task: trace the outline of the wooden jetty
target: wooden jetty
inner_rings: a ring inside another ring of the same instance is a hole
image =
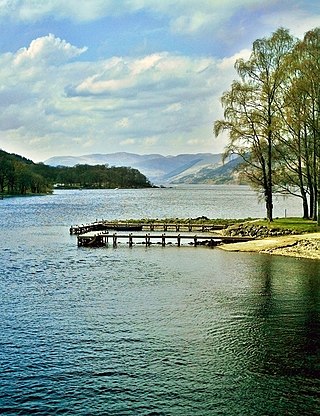
[[[149,233],[143,234],[123,233],[117,234],[119,233],[100,232],[98,233],[90,233],[78,235],[77,238],[79,247],[107,247],[111,244],[115,249],[120,241],[128,245],[128,247],[132,247],[136,243],[148,246],[155,244],[163,246],[163,247],[174,242],[179,248],[183,240],[187,242],[195,247],[199,245],[204,245],[212,247],[222,243],[229,243],[253,240],[255,238],[249,237],[242,237],[215,235],[193,235],[169,234],[161,233],[163,234]]]
[[[184,223],[176,222],[165,222],[161,221],[157,222],[141,222],[119,221],[105,221],[98,221],[88,224],[76,225],[70,227],[70,234],[79,235],[95,231],[106,231],[110,230],[119,231],[163,231],[165,232],[171,230],[178,232],[184,230],[189,232],[196,231],[204,232],[224,229],[227,226],[217,224],[188,222]]]

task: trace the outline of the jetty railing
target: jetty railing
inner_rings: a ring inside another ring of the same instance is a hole
[[[208,223],[180,222],[141,222],[119,221],[97,221],[92,223],[72,226],[70,228],[70,235],[77,235],[95,231],[105,231],[109,230],[120,231],[165,231],[173,230],[177,232],[184,230],[189,232],[196,231],[202,231],[200,232],[219,230],[226,228],[226,226],[224,225]]]

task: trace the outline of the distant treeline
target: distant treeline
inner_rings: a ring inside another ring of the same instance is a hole
[[[3,195],[15,195],[40,194],[52,192],[55,185],[64,188],[88,188],[92,189],[115,188],[143,188],[152,186],[148,179],[136,169],[128,167],[109,167],[106,165],[78,165],[74,167],[66,167],[62,166],[54,167],[46,165],[42,163],[36,163],[19,155],[13,154],[0,150],[0,193]]]

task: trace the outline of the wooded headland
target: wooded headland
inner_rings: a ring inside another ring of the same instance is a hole
[[[13,154],[0,150],[0,196],[15,195],[40,194],[52,193],[54,187],[67,189],[80,188],[98,189],[129,188],[146,188],[152,186],[150,182],[139,170],[128,167],[110,167],[106,165],[79,165],[72,167],[68,167],[60,166],[54,167],[40,163],[36,163],[19,155]]]

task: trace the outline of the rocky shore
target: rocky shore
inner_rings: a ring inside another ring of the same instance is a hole
[[[255,252],[289,256],[313,259],[320,259],[320,232],[307,233],[301,234],[296,230],[279,227],[268,227],[257,222],[254,221],[243,223],[232,225],[223,230],[223,234],[233,236],[253,237],[256,239],[248,242],[220,245],[219,247],[227,251],[232,251]]]
[[[237,224],[230,226],[223,230],[224,235],[234,236],[249,237],[262,238],[278,236],[283,236],[299,234],[294,230],[272,227],[274,228],[270,228],[266,226],[257,224],[254,221],[249,223],[243,223]]]

